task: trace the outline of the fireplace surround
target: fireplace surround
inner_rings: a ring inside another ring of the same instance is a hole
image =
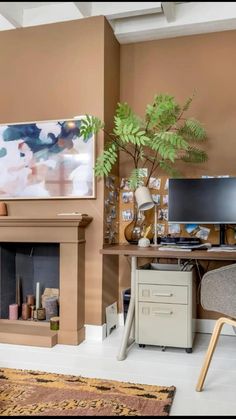
[[[11,249],[17,249],[20,244],[25,244],[24,248],[39,244],[56,244],[59,248],[59,278],[60,300],[60,328],[57,332],[49,330],[49,323],[17,320],[13,321],[6,319],[0,319],[0,343],[11,343],[40,346],[52,346],[58,343],[72,345],[77,345],[83,341],[85,336],[84,321],[84,288],[85,274],[84,270],[85,264],[85,228],[93,219],[86,215],[65,215],[46,218],[29,218],[8,216],[6,217],[0,217],[0,241],[1,251],[5,249],[11,250],[11,254],[15,253]],[[0,258],[0,275],[3,275],[6,268],[4,258]]]

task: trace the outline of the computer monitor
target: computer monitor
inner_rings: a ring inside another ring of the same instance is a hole
[[[220,224],[220,245],[225,245],[225,226],[228,224],[236,224],[236,177],[220,177],[218,178],[184,179],[169,179],[169,203],[168,218],[169,222],[183,223],[186,224],[190,223],[203,224]]]

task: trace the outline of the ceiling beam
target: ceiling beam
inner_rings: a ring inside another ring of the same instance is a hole
[[[23,26],[23,15],[24,11],[23,7],[21,3],[15,2],[0,2],[0,14],[12,24],[15,28],[19,28]]]
[[[166,18],[163,14],[135,17],[128,19],[119,19],[115,21],[115,26],[114,33],[118,40],[121,44],[128,43],[176,37],[181,36],[215,32],[227,30],[236,30],[236,2],[190,2],[180,3],[175,5],[176,15],[175,21],[171,22],[167,22]]]
[[[167,21],[168,22],[173,22],[175,19],[175,3],[173,2],[162,2],[162,8]]]
[[[92,15],[94,16],[101,15],[106,16],[107,19],[111,20],[120,18],[124,18],[141,15],[147,14],[158,13],[162,12],[161,2],[92,2]]]
[[[90,17],[92,12],[92,2],[73,2],[76,6],[80,13],[81,13],[82,17]]]

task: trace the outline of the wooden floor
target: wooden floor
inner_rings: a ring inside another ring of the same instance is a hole
[[[182,349],[168,349],[164,352],[158,347],[146,347],[144,350],[134,345],[125,361],[117,361],[116,357],[122,332],[122,327],[115,331],[104,342],[84,342],[78,346],[70,346],[58,345],[52,348],[41,348],[0,344],[0,367],[38,370],[50,372],[70,374],[127,381],[137,383],[164,385],[175,385],[177,390],[170,416],[205,416],[234,416],[236,412],[236,398],[235,394],[236,384],[236,336],[221,336],[205,383],[204,392],[196,393],[195,388],[205,352],[211,335],[197,334],[193,354],[188,354]]]

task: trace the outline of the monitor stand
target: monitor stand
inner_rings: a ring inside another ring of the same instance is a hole
[[[224,224],[220,224],[220,230],[219,235],[220,241],[219,246],[223,246],[222,247],[226,245],[225,241],[226,229],[226,225]]]
[[[219,244],[213,244],[212,247],[216,247],[229,248],[229,247],[233,249],[234,248],[236,248],[236,245],[230,245],[226,243],[226,224],[220,224],[219,239]]]

